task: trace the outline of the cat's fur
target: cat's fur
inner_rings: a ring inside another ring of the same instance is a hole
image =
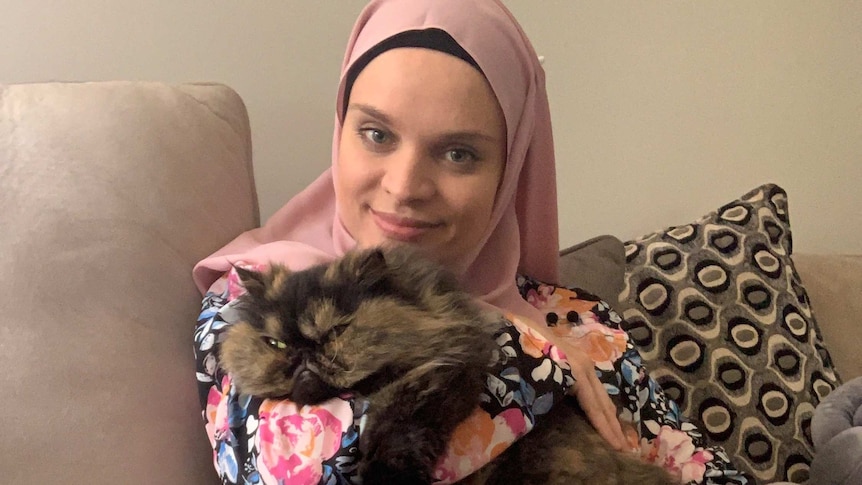
[[[292,273],[279,265],[262,274],[236,268],[248,292],[239,304],[240,320],[231,327],[221,347],[220,362],[241,392],[266,397],[287,397],[298,404],[314,404],[353,390],[370,400],[366,426],[359,441],[363,456],[359,469],[366,483],[429,483],[434,466],[456,425],[469,416],[478,406],[488,367],[493,363],[498,348],[492,336],[499,324],[489,322],[467,294],[458,291],[455,278],[405,250],[379,251],[354,251],[332,264]]]
[[[353,251],[335,262],[293,273],[278,264],[262,273],[236,268],[248,292],[239,302],[240,319],[228,330],[220,352],[221,364],[241,392],[266,397],[286,397],[299,404],[315,404],[348,392],[355,392],[370,400],[367,420],[359,445],[362,455],[359,470],[366,485],[431,483],[433,470],[455,427],[478,407],[488,371],[499,349],[492,336],[501,324],[485,316],[449,273],[406,248]],[[673,482],[664,471],[613,451],[571,403],[560,403],[535,429],[477,474],[465,479],[472,484],[534,483],[667,485]]]

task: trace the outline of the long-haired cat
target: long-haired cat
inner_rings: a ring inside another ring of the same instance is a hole
[[[458,290],[456,278],[405,249],[383,252],[379,250],[353,251],[335,262],[294,273],[278,265],[261,274],[236,268],[247,291],[237,306],[241,318],[228,330],[220,352],[220,362],[241,392],[266,397],[286,397],[298,404],[315,404],[353,390],[369,400],[366,426],[359,440],[363,457],[359,469],[365,483],[430,483],[434,466],[456,425],[468,417],[479,404],[487,370],[499,349],[492,336],[499,325],[487,319],[468,295]]]
[[[262,273],[236,268],[247,291],[238,301],[239,320],[228,330],[220,351],[221,364],[241,392],[266,397],[286,397],[299,404],[316,404],[347,393],[358,393],[369,401],[367,419],[359,446],[362,456],[358,469],[366,485],[431,483],[433,470],[455,427],[479,406],[487,372],[496,361],[499,348],[493,338],[501,323],[482,312],[451,274],[407,248],[353,250],[337,261],[294,273],[277,264]],[[486,467],[464,481],[471,483],[503,484],[512,483],[582,483],[664,485],[674,483],[663,470],[611,450],[572,403],[560,403],[526,436]]]

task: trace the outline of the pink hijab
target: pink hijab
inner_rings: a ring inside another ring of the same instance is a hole
[[[555,164],[550,115],[543,71],[533,47],[513,16],[499,0],[374,0],[362,11],[353,28],[342,65],[332,149],[332,167],[278,211],[260,228],[246,232],[195,266],[192,275],[201,294],[234,263],[264,264],[279,262],[297,270],[337,258],[356,245],[339,220],[333,181],[338,174],[337,165],[346,74],[351,65],[365,52],[389,37],[408,30],[435,28],[444,30],[476,61],[492,87],[505,116],[507,131],[507,163],[487,234],[473,253],[464,255],[460,277],[465,287],[482,302],[502,310],[536,319],[541,315],[519,296],[514,277],[518,272],[551,284],[558,281],[558,233]]]

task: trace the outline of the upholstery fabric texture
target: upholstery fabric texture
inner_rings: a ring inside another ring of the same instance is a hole
[[[623,313],[628,328],[657,380],[688,416],[702,424],[708,436],[737,458],[735,464],[765,483],[781,480],[801,482],[807,479],[813,451],[809,425],[816,405],[840,383],[825,345],[807,293],[792,259],[792,241],[787,192],[773,184],[765,184],[695,221],[652,233],[626,243],[626,278],[621,300],[630,303]]]

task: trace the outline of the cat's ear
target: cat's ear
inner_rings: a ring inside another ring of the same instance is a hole
[[[264,274],[260,272],[246,269],[236,265],[233,265],[233,267],[239,277],[241,282],[248,293],[255,298],[261,298],[264,296],[266,283]]]
[[[374,248],[366,251],[361,257],[355,266],[356,276],[369,283],[374,283],[384,278],[388,270],[388,264],[382,249],[378,248]]]

